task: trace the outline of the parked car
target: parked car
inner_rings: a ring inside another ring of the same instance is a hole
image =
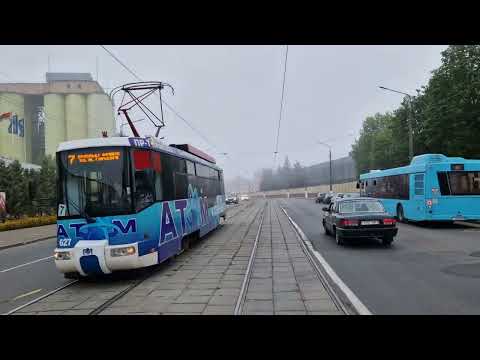
[[[342,199],[352,198],[356,198],[360,197],[360,193],[358,192],[346,192],[348,193],[343,193]]]
[[[245,194],[241,194],[243,195],[240,195],[240,201],[242,201],[249,200],[249,196]]]
[[[391,244],[398,232],[395,218],[386,212],[382,204],[378,199],[359,197],[357,198],[341,199],[331,204],[327,207],[323,207],[324,214],[322,222],[326,234],[334,236],[338,245],[342,245],[347,240],[359,238],[377,238],[381,239],[382,243],[387,246]]]
[[[336,195],[335,193],[327,193],[323,201],[324,204],[330,204],[333,200]]]
[[[225,203],[228,205],[233,204],[237,204],[239,203],[239,199],[238,196],[234,195],[229,195],[226,199]]]
[[[318,194],[315,200],[316,203],[322,203],[324,199],[327,194],[325,193],[318,193]]]

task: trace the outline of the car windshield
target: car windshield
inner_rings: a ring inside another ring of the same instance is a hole
[[[341,202],[339,206],[339,213],[354,213],[361,212],[359,213],[368,212],[384,212],[384,208],[380,201],[364,200],[366,201],[349,201]]]

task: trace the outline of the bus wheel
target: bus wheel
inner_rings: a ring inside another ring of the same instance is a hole
[[[400,203],[397,207],[397,217],[398,221],[402,223],[406,223],[406,218],[405,220],[403,207]]]

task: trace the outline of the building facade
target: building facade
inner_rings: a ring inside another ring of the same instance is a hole
[[[116,134],[116,128],[113,105],[109,97],[97,82],[87,73],[46,73],[46,83],[8,83],[0,84],[0,156],[23,163],[40,164],[45,155],[50,155],[54,156],[59,142],[85,138],[101,137],[104,130],[110,137]]]

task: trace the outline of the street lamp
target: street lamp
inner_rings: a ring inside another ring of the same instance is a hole
[[[389,91],[397,93],[404,95],[408,98],[409,106],[409,117],[408,121],[409,141],[409,157],[410,161],[412,160],[413,156],[413,133],[412,126],[413,118],[412,95],[399,91],[391,89],[381,86],[379,86],[380,89]]]
[[[323,142],[317,141],[318,144],[323,145],[329,148],[329,165],[330,171],[329,179],[330,191],[332,191],[332,165],[331,150],[331,146],[328,144]]]
[[[330,185],[330,191],[332,191],[332,185],[333,181],[332,168],[331,147],[332,148],[329,144],[325,142],[317,141],[317,144],[323,145],[329,148],[329,159],[330,177],[330,181],[329,179]],[[354,133],[352,132],[348,132],[346,136],[338,138],[333,139],[329,139],[326,141],[332,141],[337,140],[348,137],[353,136],[354,136]]]

